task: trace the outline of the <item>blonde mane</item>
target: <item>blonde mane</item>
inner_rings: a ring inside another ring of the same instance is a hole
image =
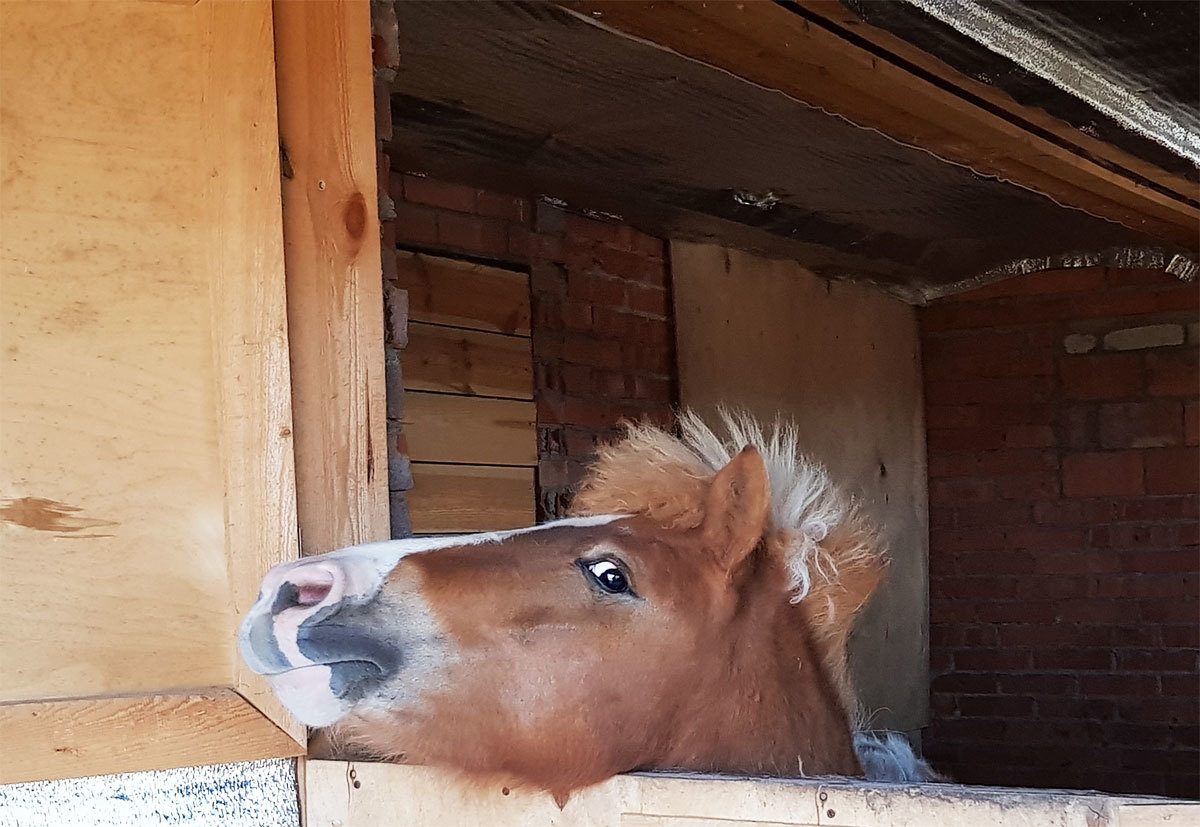
[[[681,413],[679,438],[651,424],[626,424],[623,438],[600,448],[572,505],[572,513],[579,516],[606,514],[645,515],[670,528],[687,529],[701,525],[707,481],[746,446],[757,448],[765,463],[771,487],[770,522],[762,540],[785,561],[790,579],[791,601],[804,608],[825,662],[848,714],[857,718],[858,708],[846,661],[846,645],[853,620],[880,581],[887,562],[879,535],[865,521],[856,502],[833,484],[825,468],[801,455],[796,427],[780,420],[767,430],[749,416],[721,410],[720,417],[726,436],[720,436],[691,411]]]

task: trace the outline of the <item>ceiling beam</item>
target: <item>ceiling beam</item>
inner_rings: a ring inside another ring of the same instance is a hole
[[[561,0],[559,4],[593,23],[657,45],[879,131],[903,143],[919,147],[942,159],[1044,194],[1055,201],[1195,250],[1200,248],[1200,187],[1099,141],[1090,141],[1062,122],[1054,128],[1044,122],[1052,117],[1011,101],[997,102],[997,92],[985,97],[963,75],[900,41],[871,34],[872,49],[847,32],[847,13],[834,0],[803,0],[792,8],[769,0],[706,3],[683,0]]]

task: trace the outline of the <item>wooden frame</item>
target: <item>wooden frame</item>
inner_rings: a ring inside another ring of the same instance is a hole
[[[654,2],[627,0],[562,0],[558,3],[590,21],[648,41],[831,112],[986,175],[992,175],[1042,193],[1057,201],[1195,249],[1200,210],[1187,200],[1198,198],[1195,184],[1146,164],[1111,146],[1097,155],[1108,163],[1102,166],[1088,156],[1104,145],[991,89],[982,97],[1061,137],[1069,135],[1075,147],[1064,147],[1022,127],[863,48],[769,0],[705,3],[676,0]],[[913,47],[857,22],[853,31],[975,95],[982,86]],[[804,8],[835,24],[850,24],[849,15],[835,0],[799,0]],[[1143,185],[1138,177],[1148,177],[1167,191],[1162,192]]]
[[[5,621],[11,643],[0,709],[0,783],[297,755],[304,751],[304,730],[242,664],[234,646],[236,621],[255,598],[263,570],[296,555],[294,495],[271,17],[269,0],[235,3],[6,4],[3,34],[5,228],[6,359],[3,383],[5,473],[0,486],[5,577],[28,598]],[[153,589],[136,585],[146,571],[163,573]],[[68,46],[60,28],[78,22]],[[20,624],[36,624],[34,644]],[[118,39],[138,48],[113,51]]]

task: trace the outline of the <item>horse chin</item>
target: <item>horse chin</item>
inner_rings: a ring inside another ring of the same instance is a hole
[[[350,711],[351,703],[335,694],[332,688],[333,670],[331,665],[319,664],[298,668],[267,676],[267,680],[278,698],[302,723],[310,727],[326,727],[343,718]]]

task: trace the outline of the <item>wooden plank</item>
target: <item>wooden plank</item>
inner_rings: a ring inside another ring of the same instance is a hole
[[[530,300],[528,275],[524,273],[451,259],[401,251],[398,255],[396,285],[408,291],[410,320],[446,324],[475,329],[529,336],[530,332]]]
[[[1038,107],[1022,105],[1003,89],[963,74],[945,62],[885,30],[865,22],[839,0],[794,0],[797,4],[832,24],[843,27],[884,50],[1024,121],[1047,131],[1060,140],[1074,147],[1077,154],[1084,153],[1105,161],[1109,166],[1126,170],[1171,191],[1177,196],[1195,199],[1198,193],[1196,185],[1122,149],[1092,136]]]
[[[203,693],[69,700],[0,705],[0,734],[6,747],[0,751],[0,784],[293,756],[303,753],[304,747],[262,715],[260,711],[230,689]]]
[[[1105,824],[1123,827],[1126,808],[1137,799],[1105,793],[935,785],[880,784],[847,779],[758,779],[701,775],[641,774],[619,776],[574,794],[561,810],[546,793],[468,781],[442,770],[418,766],[318,760],[307,762],[309,824],[339,824],[343,827],[382,827],[394,824],[446,827],[486,824],[492,827],[527,827],[550,824],[565,827],[834,827],[1077,827]],[[1194,819],[1200,805],[1162,799],[1140,799],[1145,809]],[[1150,823],[1191,824],[1178,819]]]
[[[280,218],[279,132],[272,114],[275,107],[275,60],[269,2],[232,4],[210,3],[204,40],[222,43],[230,56],[209,62],[202,74],[209,110],[203,126],[201,169],[215,171],[207,176],[210,219],[205,223],[208,266],[212,278],[213,321],[225,522],[225,558],[229,579],[230,625],[234,627],[256,599],[265,570],[298,556],[291,392],[283,230]],[[253,673],[234,650],[232,654],[233,687],[301,745],[306,741],[306,730],[277,699],[263,678]],[[248,112],[245,100],[262,102]]]
[[[446,465],[414,462],[412,466],[413,487],[407,494],[413,531],[418,534],[441,533],[462,533],[526,527],[535,524],[535,500],[534,473],[533,468],[494,466]]]
[[[319,553],[346,545],[387,538],[390,532],[387,483],[382,284],[378,227],[376,158],[369,3],[340,0],[320,3],[275,2],[274,16],[281,138],[293,173],[283,183],[283,227],[286,253],[288,328],[290,336],[298,511],[304,554]]]
[[[421,462],[515,465],[534,466],[537,462],[536,435],[536,405],[530,401],[486,398],[424,392],[405,392],[402,423],[412,461]]]
[[[1121,170],[1112,170],[1030,131],[912,73],[900,65],[860,47],[769,0],[721,3],[669,2],[631,2],[627,0],[562,0],[561,4],[586,19],[673,50],[763,86],[780,91],[906,143],[923,147],[939,157],[1041,192],[1057,201],[1195,249],[1200,210],[1177,195],[1155,191]]]
[[[885,580],[855,624],[851,660],[854,682],[864,708],[878,710],[874,725],[907,733],[928,724],[928,538],[925,436],[917,322],[914,308],[867,286],[820,280],[792,261],[770,259],[718,246],[673,241],[670,248],[680,402],[714,423],[716,409],[732,399],[763,422],[782,415],[796,424],[804,451],[827,467],[835,480],[859,494],[864,511],[881,532],[891,560]]]
[[[532,359],[529,339],[520,337],[421,323],[411,323],[408,328],[408,344],[401,353],[403,382],[405,390],[422,390],[523,399],[533,399]]]

